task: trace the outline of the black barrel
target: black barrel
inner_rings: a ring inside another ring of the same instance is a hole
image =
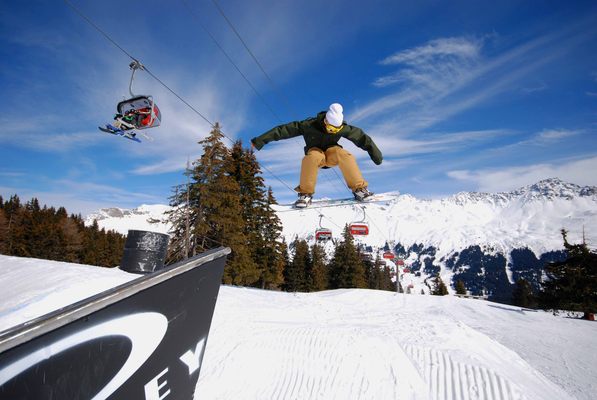
[[[135,230],[129,230],[125,245],[124,252],[121,263],[121,269],[128,272],[144,274],[153,272],[163,268],[168,248],[169,235],[155,232]]]

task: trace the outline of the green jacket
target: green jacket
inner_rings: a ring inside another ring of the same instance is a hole
[[[371,137],[364,133],[360,128],[349,125],[343,122],[343,127],[341,131],[335,134],[327,133],[324,126],[324,120],[326,112],[322,111],[315,117],[278,126],[255,138],[250,140],[259,151],[266,144],[272,141],[276,141],[296,137],[302,135],[306,143],[305,150],[306,155],[308,150],[314,147],[318,148],[324,151],[331,147],[336,146],[342,147],[338,143],[341,137],[348,139],[361,149],[367,151],[373,162],[378,165],[382,163],[383,158],[382,154],[373,141]]]

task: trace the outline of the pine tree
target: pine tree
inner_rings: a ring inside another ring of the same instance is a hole
[[[295,239],[291,246],[295,252],[291,262],[289,263],[284,271],[284,290],[291,292],[303,291],[307,285],[306,280],[306,271],[310,262],[309,257],[309,251],[307,242],[304,240]]]
[[[394,282],[392,280],[392,273],[391,269],[388,265],[384,265],[381,272],[381,278],[382,276],[380,289],[383,290],[396,292],[396,286]]]
[[[257,249],[262,243],[263,239],[260,230],[268,210],[270,210],[266,196],[266,191],[259,164],[254,154],[251,150],[247,150],[243,149],[241,141],[236,141],[231,149],[229,158],[230,164],[231,176],[238,182],[240,190],[240,201],[242,209],[242,215],[245,222],[245,233],[247,236],[250,247]],[[270,193],[272,200],[274,195]]]
[[[229,151],[222,142],[223,135],[217,122],[209,135],[199,142],[203,147],[204,153],[194,165],[192,178],[194,182],[192,186],[194,196],[198,201],[197,217],[193,228],[197,241],[198,250],[202,251],[219,246],[223,244],[229,246],[232,250],[224,272],[223,282],[227,284],[242,285],[251,285],[257,282],[259,278],[259,271],[251,256],[245,229],[240,201],[240,188],[238,183],[232,176],[231,164],[228,159]]]
[[[433,288],[431,293],[432,295],[443,296],[449,294],[448,290],[446,286],[438,273],[434,278],[433,281]]]
[[[76,263],[80,262],[79,258],[79,254],[83,246],[83,235],[78,226],[77,222],[72,218],[66,217],[61,219],[59,223],[65,240],[65,244],[64,261]]]
[[[22,222],[25,211],[21,204],[19,197],[17,195],[13,195],[4,205],[3,209],[8,220],[7,228],[8,232],[7,237],[7,246],[6,254],[11,255],[18,255],[26,245],[25,244],[25,234]]]
[[[380,260],[379,255],[374,262],[368,261],[363,262],[368,280],[368,288],[377,290],[381,289],[382,283],[381,284],[382,278],[382,272],[380,266]]]
[[[277,289],[284,279],[282,274],[284,263],[280,242],[282,229],[281,221],[271,206],[277,204],[270,187],[266,192],[263,178],[261,174],[261,168],[252,149],[243,149],[241,141],[236,141],[233,146],[230,153],[230,165],[231,175],[239,185],[243,220],[245,224],[245,233],[252,258],[258,268],[259,274],[259,279],[255,286],[263,288],[270,287]]]
[[[285,254],[287,251],[287,246],[281,239],[282,225],[280,220],[271,206],[277,204],[270,186],[267,193],[267,199],[262,211],[262,217],[259,228],[260,240],[255,243],[255,246],[261,246],[252,250],[255,258],[261,265],[260,287],[270,289],[278,289],[284,281],[283,273],[285,265]]]
[[[455,288],[456,290],[456,294],[462,295],[466,295],[467,294],[467,290],[465,285],[463,281],[462,280],[458,280],[456,283]]]
[[[8,223],[4,210],[0,207],[0,254],[6,254],[8,249],[9,238],[9,234]],[[0,204],[2,204],[1,197],[0,198]]]
[[[99,226],[96,219],[94,220],[91,226],[86,228],[83,237],[83,244],[80,259],[83,264],[95,265],[99,265],[100,256],[99,251],[99,241],[100,235]]]
[[[359,255],[349,228],[345,226],[343,234],[343,239],[338,243],[328,269],[329,273],[329,287],[333,289],[340,288],[367,288],[367,282],[365,276],[365,269]]]
[[[196,238],[192,229],[196,222],[198,215],[195,208],[192,207],[191,202],[197,208],[196,199],[191,199],[190,175],[193,173],[188,164],[184,174],[186,177],[187,182],[180,185],[176,185],[173,189],[173,193],[169,199],[170,210],[165,213],[171,227],[169,232],[170,237],[166,262],[168,264],[183,260],[196,255]]]
[[[543,309],[560,310],[579,311],[584,313],[584,319],[597,312],[597,265],[597,253],[591,251],[585,242],[581,244],[570,244],[567,240],[567,233],[563,228],[561,232],[563,238],[564,246],[567,251],[567,257],[564,261],[548,264],[545,269],[548,279],[542,285],[543,290],[540,294],[540,302]]]
[[[311,248],[311,257],[312,289],[314,291],[319,291],[326,290],[328,286],[328,275],[326,263],[326,255],[323,247],[315,243]]]
[[[522,278],[517,280],[515,287],[512,294],[512,303],[518,306],[528,308],[532,308],[536,307],[536,299],[533,293],[532,288],[529,282]]]

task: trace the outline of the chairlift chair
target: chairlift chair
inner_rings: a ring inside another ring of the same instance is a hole
[[[133,83],[136,70],[145,70],[144,66],[136,60],[129,65],[132,71],[129,87],[130,98],[122,101],[117,104],[117,113],[123,116],[134,114],[137,117],[133,119],[133,121],[135,128],[141,130],[160,126],[161,122],[161,113],[154,101],[152,95],[135,95],[132,90]]]
[[[351,235],[365,236],[369,234],[369,226],[367,222],[365,222],[366,215],[365,214],[365,209],[363,205],[361,208],[363,212],[363,219],[360,221],[353,222],[349,224],[349,228]]]
[[[392,260],[396,257],[395,256],[392,251],[385,251],[383,254],[383,258],[386,259]]]
[[[319,227],[315,232],[315,238],[317,242],[322,242],[330,240],[334,239],[333,238],[332,232],[330,229],[322,227],[321,225],[321,221],[323,217],[323,214],[320,214]]]

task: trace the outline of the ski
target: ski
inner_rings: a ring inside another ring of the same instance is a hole
[[[125,138],[136,142],[141,143],[141,140],[136,137],[136,132],[132,131],[125,131],[117,128],[110,124],[106,124],[106,126],[104,127],[98,127],[101,131],[112,134],[112,135],[121,136]]]

